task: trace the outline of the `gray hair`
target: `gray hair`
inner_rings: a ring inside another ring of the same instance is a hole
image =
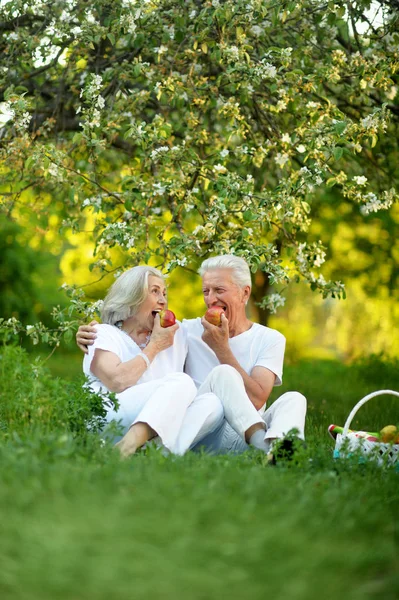
[[[110,288],[104,301],[101,313],[102,322],[107,324],[114,325],[119,321],[123,321],[132,316],[143,302],[147,296],[148,290],[148,279],[150,275],[161,278],[164,281],[164,276],[158,269],[147,266],[136,266],[126,271],[121,275],[117,279]]]
[[[205,272],[215,269],[230,269],[232,272],[232,280],[240,287],[251,286],[251,276],[249,267],[247,263],[243,258],[233,255],[218,255],[220,256],[211,257],[205,260],[202,264],[198,272],[202,277]]]

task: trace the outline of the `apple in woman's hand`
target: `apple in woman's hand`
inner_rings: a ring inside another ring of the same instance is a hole
[[[222,307],[218,306],[209,307],[204,316],[207,321],[212,324],[216,326],[221,326],[221,314],[224,313],[224,309]]]
[[[160,319],[160,323],[163,328],[165,328],[175,325],[176,321],[175,315],[172,310],[164,309],[159,312]]]

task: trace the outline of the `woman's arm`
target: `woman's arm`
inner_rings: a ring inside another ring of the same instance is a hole
[[[122,362],[118,356],[114,353],[106,350],[96,349],[90,368],[91,372],[112,392],[119,393],[136,384],[148,367],[145,360],[142,356],[138,355],[132,359],[126,362]],[[144,352],[149,360],[151,360],[146,351]]]
[[[114,353],[106,350],[96,349],[90,367],[91,372],[112,392],[119,393],[136,384],[148,367],[146,359],[140,354],[126,362],[122,362],[118,356]],[[159,352],[173,345],[174,337],[180,325],[176,324],[167,328],[161,328],[159,315],[155,316],[154,327],[149,344],[146,347],[142,352],[151,363]]]

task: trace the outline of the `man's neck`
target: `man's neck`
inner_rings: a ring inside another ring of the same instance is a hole
[[[253,324],[249,319],[246,319],[241,322],[236,324],[231,327],[229,325],[229,338],[232,338],[237,336],[243,333],[251,328]]]

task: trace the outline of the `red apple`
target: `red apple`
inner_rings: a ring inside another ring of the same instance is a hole
[[[163,328],[166,328],[174,325],[176,321],[175,315],[172,311],[167,309],[164,309],[159,312],[160,319],[160,323]]]
[[[224,310],[222,307],[218,306],[214,306],[209,308],[208,309],[204,316],[207,321],[212,324],[216,326],[221,326],[221,316],[223,312],[224,314]]]

